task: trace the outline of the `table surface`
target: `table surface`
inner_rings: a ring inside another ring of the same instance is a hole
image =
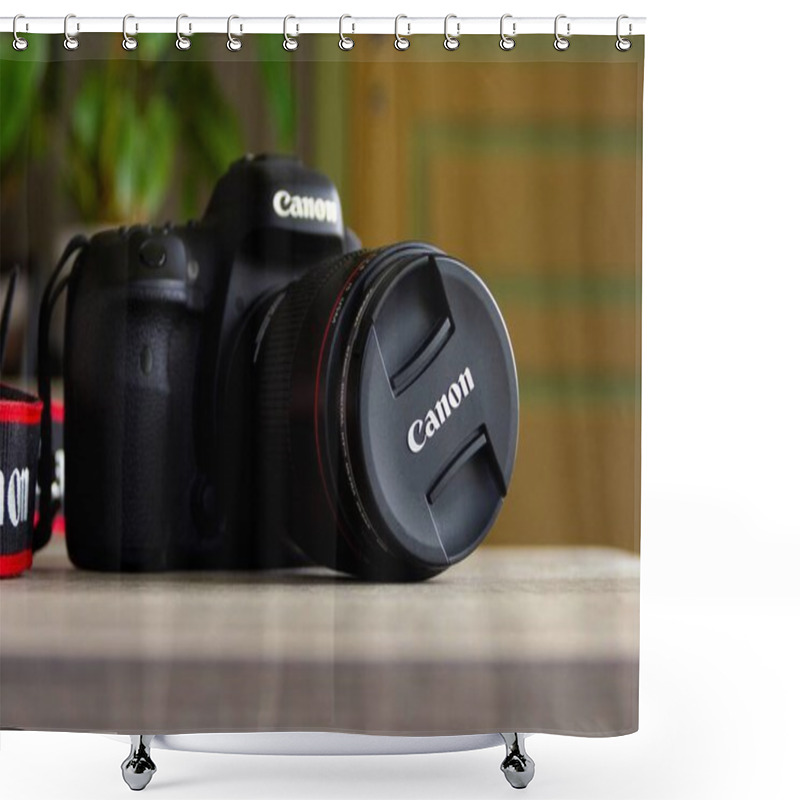
[[[606,548],[512,548],[487,546],[432,580],[416,584],[367,584],[316,568],[255,573],[171,573],[136,575],[83,572],[69,565],[63,539],[56,539],[35,558],[33,570],[21,578],[0,583],[0,726],[32,729],[171,732],[241,730],[342,730],[419,735],[473,733],[495,730],[556,731],[586,735],[630,732],[637,724],[639,611],[639,558],[634,554]]]

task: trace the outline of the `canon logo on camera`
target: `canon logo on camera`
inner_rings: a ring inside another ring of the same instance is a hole
[[[287,190],[281,189],[273,195],[273,207],[277,215],[282,218],[296,218],[338,224],[338,204],[332,200],[309,196],[291,195]]]
[[[467,367],[445,393],[441,396],[432,409],[428,410],[423,419],[418,419],[413,422],[408,431],[407,444],[412,453],[419,453],[424,447],[428,439],[431,439],[475,387],[470,369]]]

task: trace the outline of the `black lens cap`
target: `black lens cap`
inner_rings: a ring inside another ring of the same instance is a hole
[[[437,572],[469,555],[487,535],[507,492],[516,453],[519,419],[518,383],[512,348],[502,316],[487,287],[474,272],[455,259],[424,247],[407,249],[381,271],[366,291],[346,350],[343,377],[346,387],[342,437],[350,486],[364,521],[388,550],[422,568]]]

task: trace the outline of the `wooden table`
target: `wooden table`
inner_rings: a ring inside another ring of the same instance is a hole
[[[0,584],[0,728],[138,733],[329,730],[412,735],[457,734],[505,730],[604,735],[635,731],[638,717],[639,559],[634,554],[603,548],[513,548],[485,546],[432,581],[410,585],[362,584],[321,569],[259,573],[187,573],[124,575],[81,572],[70,566],[62,538],[36,556],[32,572]]]

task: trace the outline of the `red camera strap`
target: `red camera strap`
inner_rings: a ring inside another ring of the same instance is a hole
[[[54,445],[54,423],[63,424],[63,407],[51,401],[49,334],[53,305],[67,285],[69,277],[62,274],[71,257],[88,243],[84,236],[76,236],[68,244],[46,286],[39,316],[38,369],[40,399],[0,383],[0,577],[19,575],[31,566],[33,552],[46,545],[56,524],[63,530],[63,517],[59,518],[59,511],[63,497],[63,471],[58,491],[54,497],[54,481],[58,479]],[[15,287],[21,270],[16,266],[10,274],[8,289],[0,314],[0,371],[3,366]],[[37,499],[37,477],[43,486]]]
[[[39,399],[4,384],[0,389],[0,577],[7,577],[20,574],[31,566],[32,559],[37,469],[40,444],[40,429],[43,404]]]

